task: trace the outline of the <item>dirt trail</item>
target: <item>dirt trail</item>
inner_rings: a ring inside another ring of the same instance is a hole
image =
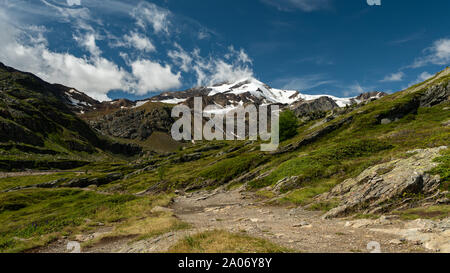
[[[393,228],[404,224],[398,220],[386,220],[377,224],[371,224],[370,228],[356,222],[335,219],[331,220],[323,220],[319,212],[308,211],[301,208],[290,209],[284,207],[268,206],[256,201],[251,194],[239,190],[227,191],[219,189],[212,192],[203,192],[191,193],[175,198],[172,207],[175,216],[191,225],[191,229],[167,233],[155,238],[133,242],[133,238],[120,238],[104,241],[84,251],[91,252],[149,253],[166,251],[169,247],[186,236],[208,230],[221,229],[233,232],[243,232],[248,235],[263,238],[299,252],[370,252],[367,248],[368,242],[379,242],[382,252],[430,252],[413,242],[405,241],[398,243],[401,238],[397,235],[373,231],[372,228]],[[39,252],[66,252],[67,240],[60,240],[52,245],[38,251]]]
[[[372,231],[367,228],[362,228],[357,225],[350,227],[346,220],[323,220],[319,212],[308,211],[301,208],[290,209],[284,207],[268,206],[258,202],[249,194],[238,190],[226,191],[217,190],[213,193],[200,192],[177,198],[173,206],[175,215],[200,230],[222,229],[234,232],[244,232],[249,235],[264,238],[300,252],[370,252],[367,248],[368,243],[374,241],[380,243],[382,252],[421,252],[425,250],[414,244],[406,242],[399,245],[390,242],[399,237]],[[380,223],[377,227],[382,227],[400,225],[394,221],[388,220],[384,223]]]

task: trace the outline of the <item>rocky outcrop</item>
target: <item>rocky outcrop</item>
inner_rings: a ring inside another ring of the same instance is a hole
[[[388,95],[387,93],[383,92],[375,91],[371,91],[373,92],[368,92],[360,94],[360,95],[355,98],[357,102],[365,102],[375,100],[383,97]]]
[[[344,216],[355,212],[372,213],[379,213],[403,206],[413,201],[417,195],[428,196],[433,195],[436,200],[440,197],[439,192],[440,178],[426,173],[437,165],[432,160],[439,156],[441,150],[446,149],[445,147],[427,149],[412,151],[410,157],[405,159],[398,159],[369,168],[362,172],[358,177],[349,179],[340,184],[327,193],[318,197],[317,200],[340,200],[339,206],[329,211],[324,217],[329,218]]]
[[[442,102],[450,100],[450,85],[447,81],[438,85],[433,86],[427,89],[427,90],[423,96],[421,96],[420,101],[420,106],[423,107],[431,107],[438,104],[442,103]]]
[[[448,81],[438,84],[432,85],[428,87],[424,92],[420,92],[410,100],[404,103],[397,105],[385,113],[381,114],[377,117],[378,123],[383,124],[388,124],[396,121],[400,119],[409,114],[416,114],[419,107],[431,107],[437,105],[446,101],[449,101],[450,97],[450,87]]]
[[[169,107],[158,104],[148,105],[150,109],[142,108],[121,109],[111,114],[108,114],[95,120],[90,120],[90,126],[105,135],[122,138],[144,140],[151,136],[153,132],[157,131],[164,132],[169,132],[174,121],[171,116],[171,111]]]
[[[290,106],[291,110],[295,113],[297,117],[312,116],[315,114],[325,113],[334,109],[339,108],[338,104],[332,99],[330,97],[324,96],[325,97],[320,97],[319,99],[308,101],[301,101],[297,102]]]

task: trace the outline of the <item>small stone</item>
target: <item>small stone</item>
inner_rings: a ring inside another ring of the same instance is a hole
[[[388,124],[392,123],[392,121],[390,119],[386,118],[385,118],[381,120],[381,124],[385,125]]]
[[[396,245],[401,245],[402,243],[403,242],[397,239],[394,239],[388,242],[391,244]]]
[[[293,227],[302,227],[307,226],[310,224],[305,221],[302,221],[298,223],[293,225]]]

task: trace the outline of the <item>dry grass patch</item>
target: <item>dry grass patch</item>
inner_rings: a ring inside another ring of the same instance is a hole
[[[171,247],[169,248],[168,252],[175,253],[281,253],[292,252],[291,250],[277,245],[264,239],[252,237],[247,235],[230,233],[222,230],[214,230],[212,231],[208,231],[191,236],[187,236]]]

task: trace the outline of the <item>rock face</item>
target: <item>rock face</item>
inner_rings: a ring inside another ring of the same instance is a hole
[[[444,83],[430,87],[420,99],[420,106],[423,107],[431,107],[438,104],[442,103],[442,102],[450,100],[450,86],[448,82],[444,82]]]
[[[318,199],[333,200],[337,199],[341,200],[339,206],[329,211],[323,218],[330,218],[344,216],[359,211],[366,213],[371,213],[384,212],[396,207],[403,205],[412,200],[408,196],[416,194],[430,195],[437,192],[440,184],[440,180],[439,176],[432,176],[425,173],[437,165],[432,160],[439,156],[441,150],[446,149],[446,147],[435,148],[412,151],[413,155],[406,159],[399,159],[386,163],[380,164],[365,170],[358,177],[349,179],[335,187],[330,192],[318,197]]]
[[[355,99],[360,102],[364,102],[372,100],[375,100],[383,97],[388,95],[387,93],[383,92],[375,91],[371,91],[373,92],[368,92],[361,94],[357,97]]]
[[[316,113],[324,113],[334,109],[339,108],[338,104],[332,99],[329,97],[323,96],[325,97],[320,97],[319,99],[308,101],[300,101],[292,105],[291,108],[298,117],[308,116],[313,114]]]
[[[146,140],[154,131],[166,132],[170,132],[170,129],[174,121],[171,116],[171,111],[169,107],[156,103],[148,103],[149,108],[143,107],[138,108],[122,109],[95,120],[91,120],[90,123],[91,127],[101,132],[102,134],[120,138],[131,139]]]

